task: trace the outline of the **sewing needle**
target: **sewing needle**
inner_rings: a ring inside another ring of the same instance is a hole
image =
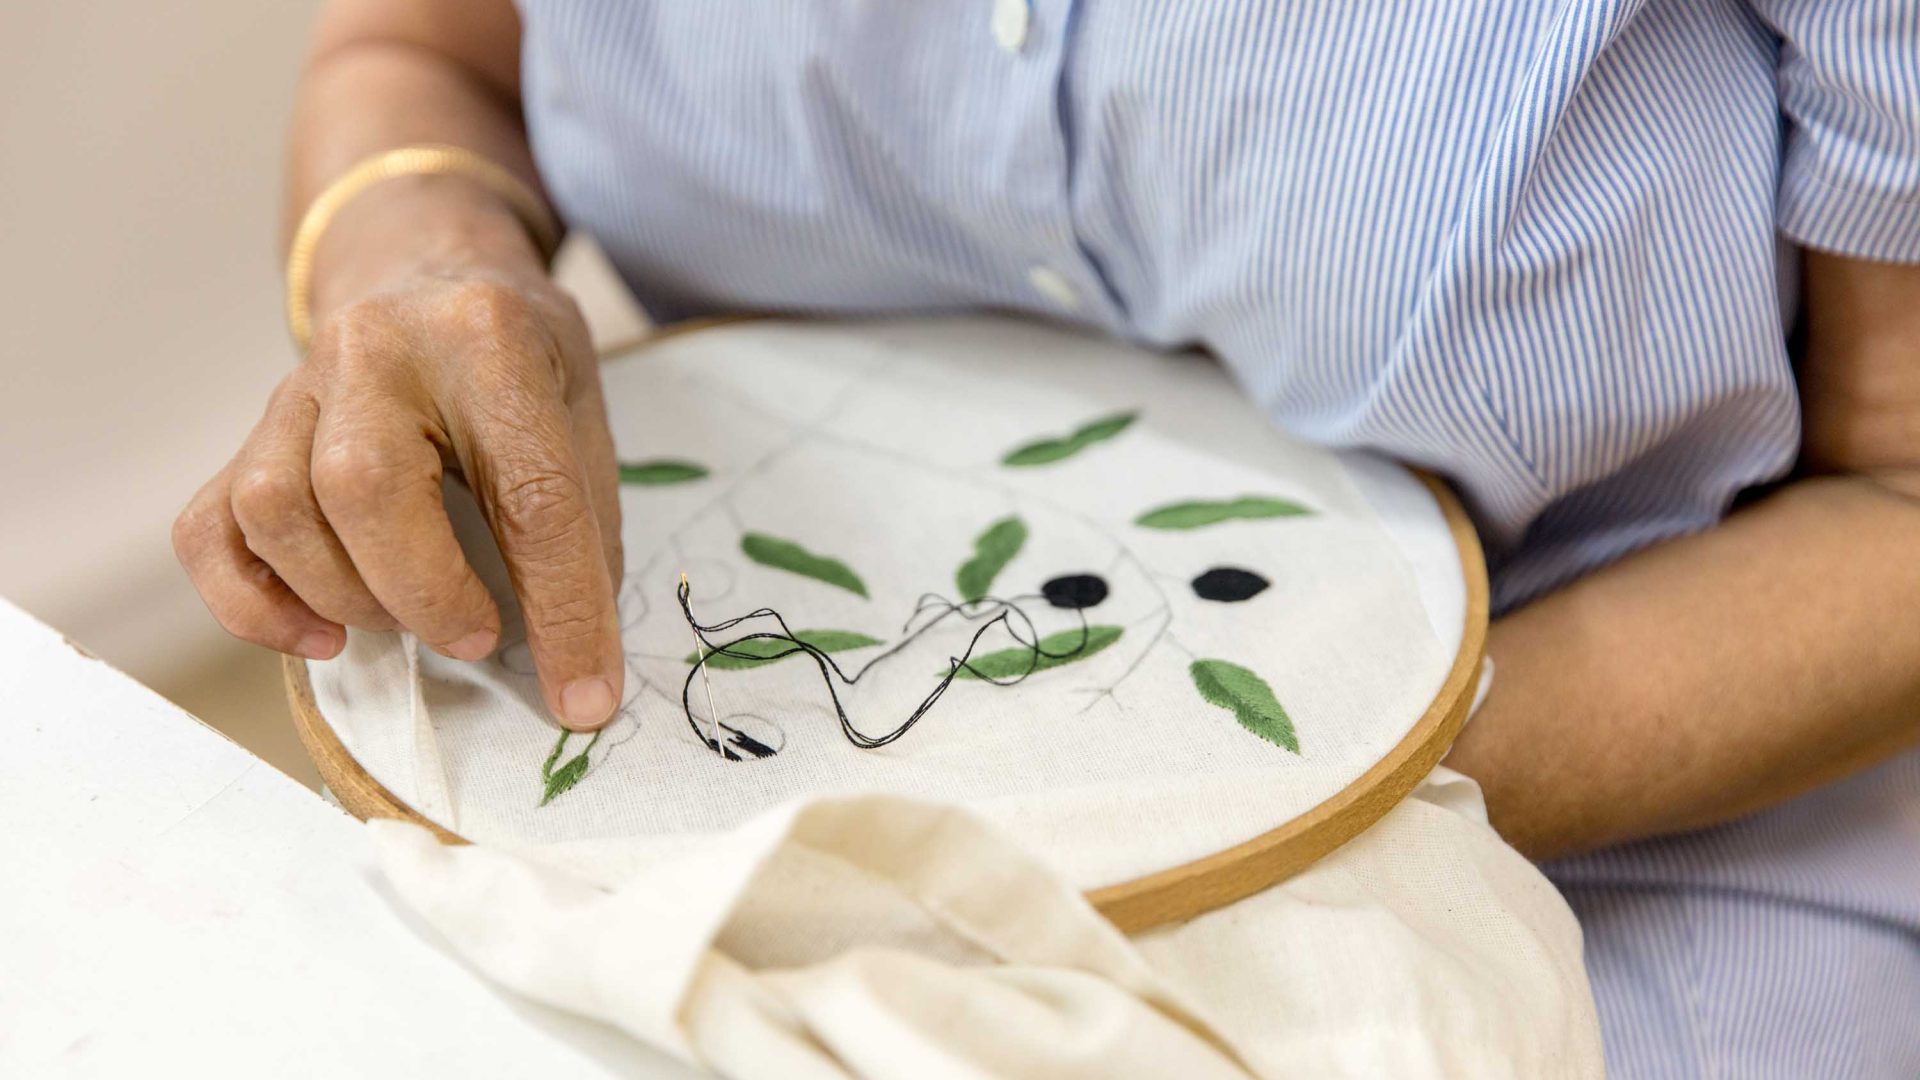
[[[695,639],[700,671],[709,707],[709,741],[712,749],[725,759],[726,753],[718,738],[718,716],[713,697],[706,662],[706,651],[698,630],[690,623],[690,629]],[[688,597],[689,611],[691,602],[691,589],[685,571],[680,575],[680,585]]]

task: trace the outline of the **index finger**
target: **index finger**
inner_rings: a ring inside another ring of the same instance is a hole
[[[529,647],[549,710],[569,729],[594,730],[609,722],[623,694],[625,669],[612,580],[590,492],[575,450],[567,411],[557,398],[516,414],[512,428],[475,431],[468,479],[490,522],[522,610]]]

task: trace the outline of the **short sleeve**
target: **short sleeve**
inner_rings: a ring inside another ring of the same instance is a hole
[[[1777,212],[1780,231],[1795,241],[1816,249],[1874,261],[1920,263],[1920,0],[1752,0],[1755,10],[1781,37],[1778,71],[1781,106],[1787,125]]]

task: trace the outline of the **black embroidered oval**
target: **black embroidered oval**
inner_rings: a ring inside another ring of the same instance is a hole
[[[1208,570],[1191,581],[1191,588],[1200,599],[1222,602],[1238,602],[1250,599],[1268,588],[1271,582],[1256,573],[1235,567],[1216,567]]]
[[[1042,587],[1042,594],[1049,604],[1059,609],[1080,610],[1096,606],[1107,598],[1109,590],[1107,584],[1101,577],[1091,574],[1073,574],[1060,576],[1047,581]]]

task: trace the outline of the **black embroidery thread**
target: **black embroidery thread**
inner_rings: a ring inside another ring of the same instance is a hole
[[[934,593],[923,594],[902,629],[903,639],[849,674],[827,652],[795,636],[779,612],[766,607],[709,625],[700,623],[691,610],[690,586],[682,583],[676,593],[684,617],[707,652],[692,664],[682,688],[681,703],[692,734],[707,748],[729,760],[743,760],[735,751],[708,738],[694,712],[691,699],[692,682],[716,655],[769,661],[804,652],[814,663],[827,690],[843,735],[858,748],[875,749],[900,739],[933,707],[964,670],[978,680],[998,686],[1017,685],[1042,667],[1043,661],[1075,658],[1088,648],[1090,634],[1084,615],[1079,614],[1079,641],[1073,649],[1060,653],[1045,651],[1031,618],[1018,603],[1039,598],[1031,595],[1004,599],[989,596],[955,603]],[[897,726],[881,735],[868,735],[850,720],[835,684],[852,687],[871,669],[901,652],[928,631],[956,614],[965,620],[986,619],[969,640],[965,653],[949,659],[948,671],[913,712]],[[1029,650],[1030,660],[1026,670],[999,679],[968,664],[980,640],[996,626],[1003,627],[1019,646]],[[752,620],[772,619],[780,632],[762,630],[717,645],[707,635],[723,633]],[[791,647],[775,653],[741,650],[741,643],[750,641],[779,641]],[[729,733],[728,744],[738,745],[743,733],[719,720],[718,725]],[[916,628],[915,623],[930,612],[934,616]],[[754,747],[740,747],[760,757]]]

